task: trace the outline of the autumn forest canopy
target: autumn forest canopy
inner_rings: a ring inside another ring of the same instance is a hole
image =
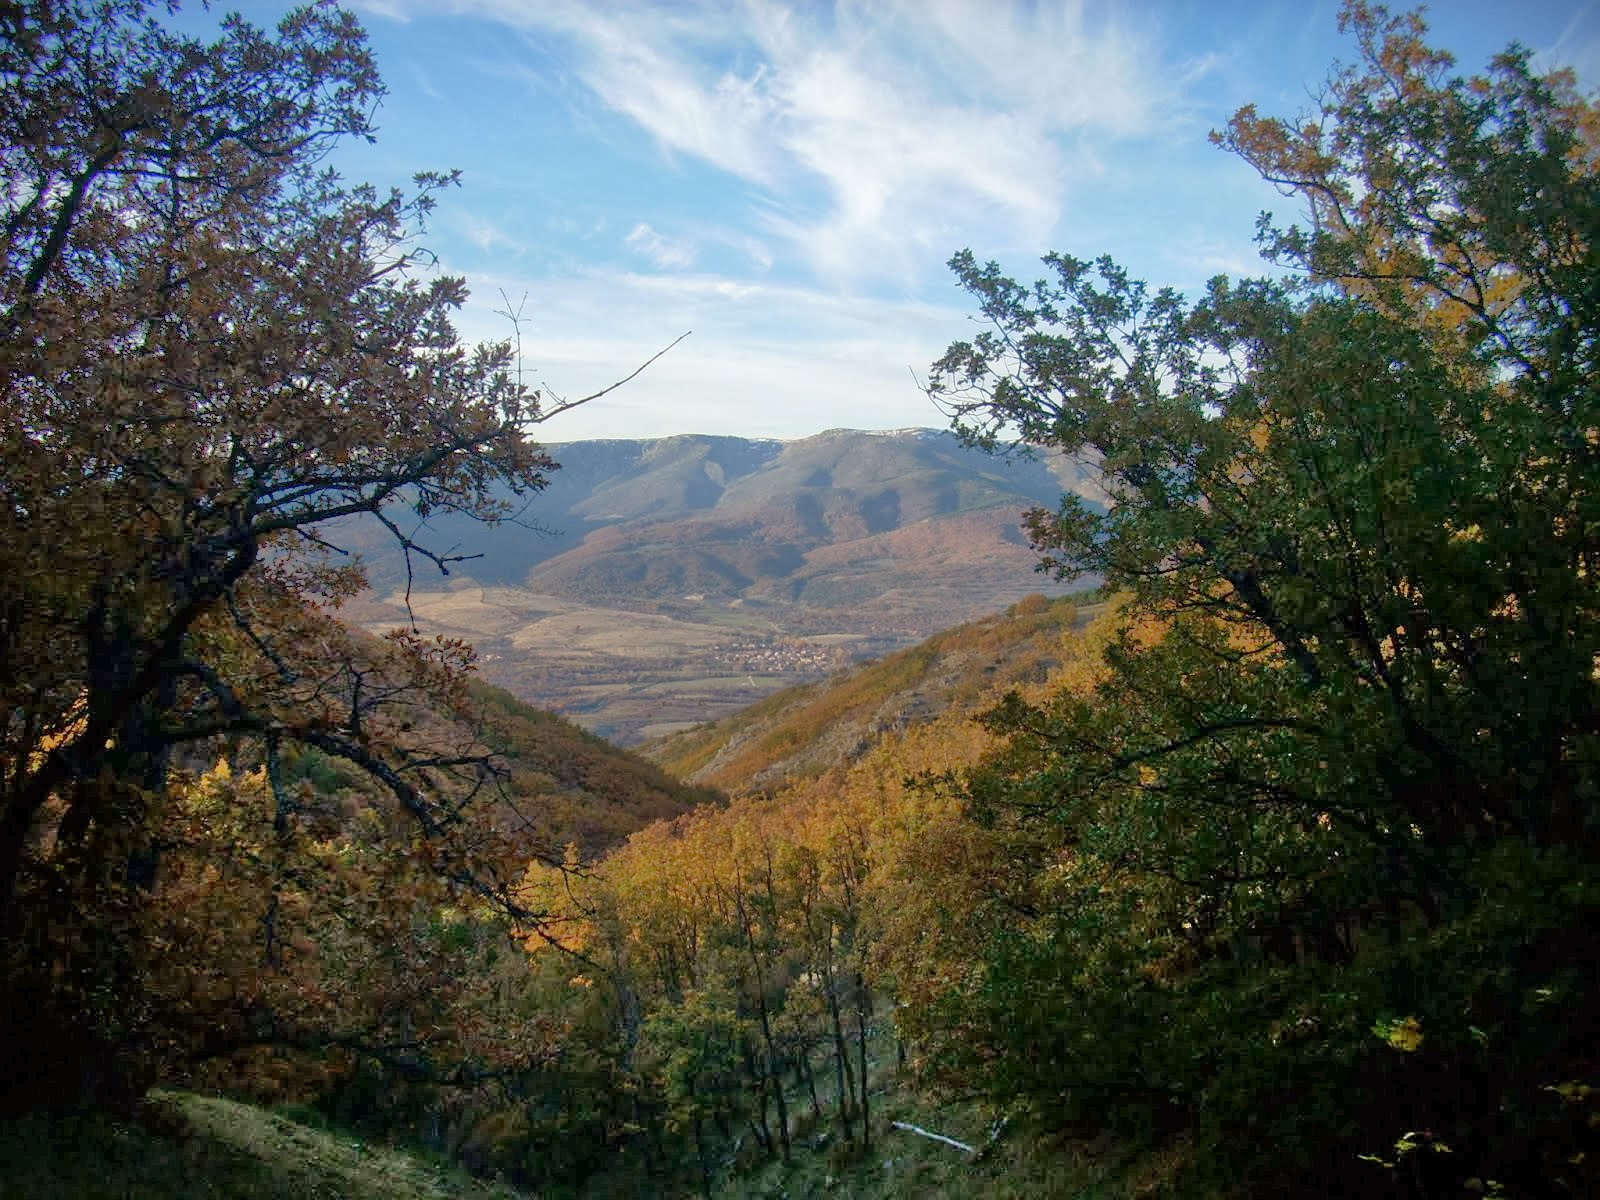
[[[296,1105],[550,1195],[714,1194],[734,1176],[826,1150],[840,1172],[883,1142],[897,1095],[971,1108],[993,1123],[956,1195],[1005,1185],[987,1156],[1003,1142],[1045,1159],[1069,1144],[1117,1147],[1093,1194],[1585,1197],[1600,1183],[1600,115],[1571,74],[1541,74],[1516,46],[1473,75],[1431,45],[1422,18],[1351,0],[1339,18],[1349,49],[1302,114],[1237,113],[1211,138],[1279,188],[1289,215],[1259,218],[1263,272],[1186,295],[1131,279],[1113,260],[1049,254],[1035,283],[965,250],[949,262],[982,328],[933,364],[927,391],[971,444],[1072,457],[1097,471],[1108,504],[1071,496],[1024,519],[1047,570],[1101,585],[1075,600],[1034,603],[652,750],[673,777],[475,680],[471,646],[408,628],[374,639],[339,621],[367,581],[337,519],[376,521],[416,574],[454,565],[417,518],[450,513],[493,523],[517,514],[558,466],[534,438],[566,406],[527,386],[513,343],[466,344],[451,325],[465,282],[432,274],[425,223],[457,179],[424,174],[405,192],[348,184],[326,165],[340,139],[367,138],[382,83],[356,18],[329,2],[295,11],[270,32],[229,16],[208,41],[177,33],[141,0],[29,0],[0,8],[0,1076],[5,1115],[130,1110],[155,1086]],[[914,683],[919,701],[871,722]]]

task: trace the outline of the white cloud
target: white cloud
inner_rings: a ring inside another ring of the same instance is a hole
[[[445,94],[435,85],[427,72],[413,64],[409,69],[408,73],[412,82],[420,93],[435,101],[441,101],[445,100]]]
[[[486,255],[499,250],[520,254],[527,250],[526,243],[508,234],[493,223],[479,216],[467,215],[455,223],[465,239]]]
[[[461,332],[470,340],[501,339],[509,335],[500,297],[528,295],[523,335],[528,375],[551,395],[570,399],[592,393],[621,378],[688,330],[693,334],[632,382],[596,403],[566,414],[540,432],[548,440],[648,436],[692,432],[797,437],[831,427],[886,428],[944,424],[915,382],[952,339],[966,333],[965,310],[921,303],[842,298],[824,289],[750,282],[710,273],[596,270],[557,279],[539,280],[516,274],[469,273],[473,299],[459,317]]]
[[[1185,243],[1173,257],[1174,261],[1199,278],[1207,279],[1218,274],[1227,275],[1234,280],[1261,276],[1271,270],[1258,255],[1254,257],[1242,252],[1240,247],[1212,238],[1203,238],[1193,243]]]
[[[719,227],[707,230],[706,235],[708,239],[730,247],[737,252],[751,265],[763,273],[770,271],[775,261],[772,249],[764,240],[727,228]]]
[[[1592,87],[1600,77],[1600,9],[1591,4],[1575,12],[1553,45],[1543,49],[1536,55],[1535,64],[1541,70],[1550,70],[1564,67],[1571,68],[1584,83]]]
[[[414,5],[408,3],[404,0],[354,0],[353,7],[359,12],[405,23],[409,23]]]
[[[1045,249],[1111,254],[1137,277],[1197,289],[1211,273],[1258,274],[1250,218],[1265,207],[1293,220],[1292,204],[1243,165],[1206,147],[1203,135],[1244,102],[1293,113],[1345,46],[1334,43],[1334,0],[1245,6],[1107,4],[1094,0],[356,0],[368,13],[416,23],[378,32],[411,51],[433,81],[462,78],[439,102],[416,80],[429,116],[471,101],[488,80],[504,124],[525,133],[517,153],[481,159],[471,183],[497,185],[497,200],[474,211],[487,220],[451,222],[455,200],[438,215],[445,269],[467,276],[477,296],[460,320],[470,338],[505,337],[499,294],[530,296],[523,334],[531,371],[570,397],[606,387],[689,328],[695,334],[635,382],[545,431],[562,439],[701,431],[800,436],[833,425],[883,428],[942,422],[911,378],[970,329],[971,302],[935,266],[963,244],[1025,278]],[[1588,0],[1574,16],[1536,2],[1505,21],[1539,22],[1540,65],[1570,60],[1588,80],[1600,71],[1600,7]],[[1461,5],[1468,34],[1498,7]],[[452,21],[444,39],[429,17]]]
[[[666,269],[687,267],[694,263],[698,250],[692,243],[668,238],[660,234],[647,223],[637,223],[623,240],[625,245],[635,253],[645,258],[659,268]]]
[[[637,122],[669,150],[699,158],[743,179],[772,184],[777,160],[762,133],[768,114],[759,69],[749,79],[732,72],[707,72],[700,51],[737,31],[736,22],[720,9],[674,11],[659,6],[592,5],[579,0],[550,0],[534,5],[515,0],[455,0],[454,9],[495,19],[533,35],[558,35],[570,39],[578,49],[580,78],[607,106]]]
[[[1079,2],[1025,7],[938,0],[838,0],[831,6],[749,0],[742,6],[591,5],[572,0],[456,0],[455,9],[499,19],[534,36],[566,39],[577,76],[603,104],[648,132],[668,154],[704,162],[758,188],[770,206],[757,227],[797,250],[819,276],[844,284],[874,279],[901,282],[977,230],[997,223],[1013,231],[1018,245],[1043,244],[1061,217],[1075,182],[1095,174],[1095,143],[1149,132],[1170,116],[1176,81],[1164,82],[1153,48],[1102,6]]]

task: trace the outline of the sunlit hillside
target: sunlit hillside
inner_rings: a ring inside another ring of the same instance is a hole
[[[733,715],[641,746],[639,752],[682,780],[738,795],[794,785],[855,761],[885,733],[902,731],[946,712],[969,713],[1014,686],[1042,683],[1063,660],[1067,635],[1102,613],[1106,605],[1095,595],[1083,594],[1050,600],[1039,594],[1020,601],[1004,613],[955,627],[881,659],[850,667],[822,681],[779,692]]]
[[[484,676],[533,704],[553,709],[624,745],[726,715],[786,686],[823,677],[843,664],[883,655],[950,626],[983,617],[1032,592],[1066,590],[1038,573],[1020,521],[1024,508],[1056,505],[1064,489],[1100,502],[1091,474],[1058,455],[996,457],[962,445],[952,433],[924,429],[874,433],[842,429],[791,441],[689,436],[653,440],[582,442],[552,448],[561,462],[545,489],[516,503],[516,518],[491,528],[447,514],[431,518],[426,529],[458,558],[446,576],[424,560],[414,560],[411,578],[389,533],[372,517],[339,522],[336,536],[363,553],[374,587],[346,604],[347,619],[375,631],[414,621],[426,633],[466,638],[479,649]]]

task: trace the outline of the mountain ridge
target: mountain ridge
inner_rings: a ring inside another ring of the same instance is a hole
[[[446,514],[424,524],[416,538],[462,559],[447,575],[408,571],[389,534],[375,519],[347,521],[330,539],[363,554],[372,587],[348,609],[353,622],[373,630],[413,621],[425,632],[464,637],[483,651],[484,676],[530,703],[555,709],[624,745],[725,714],[783,686],[818,678],[846,662],[893,652],[945,628],[995,612],[1033,592],[1059,594],[1067,589],[1040,577],[1020,519],[1025,508],[1057,506],[1064,491],[1100,502],[1092,469],[1035,453],[992,456],[941,430],[856,431],[840,429],[789,440],[707,435],[553,443],[548,449],[561,465],[511,519],[490,527]]]

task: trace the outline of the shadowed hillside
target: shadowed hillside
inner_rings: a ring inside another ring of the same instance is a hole
[[[531,708],[499,688],[476,682],[471,691],[481,706],[484,739],[511,771],[509,786],[537,816],[542,826],[541,839],[554,850],[574,843],[585,860],[599,856],[655,820],[669,819],[716,798],[709,789],[684,787],[648,761],[613,746],[559,716]]]

